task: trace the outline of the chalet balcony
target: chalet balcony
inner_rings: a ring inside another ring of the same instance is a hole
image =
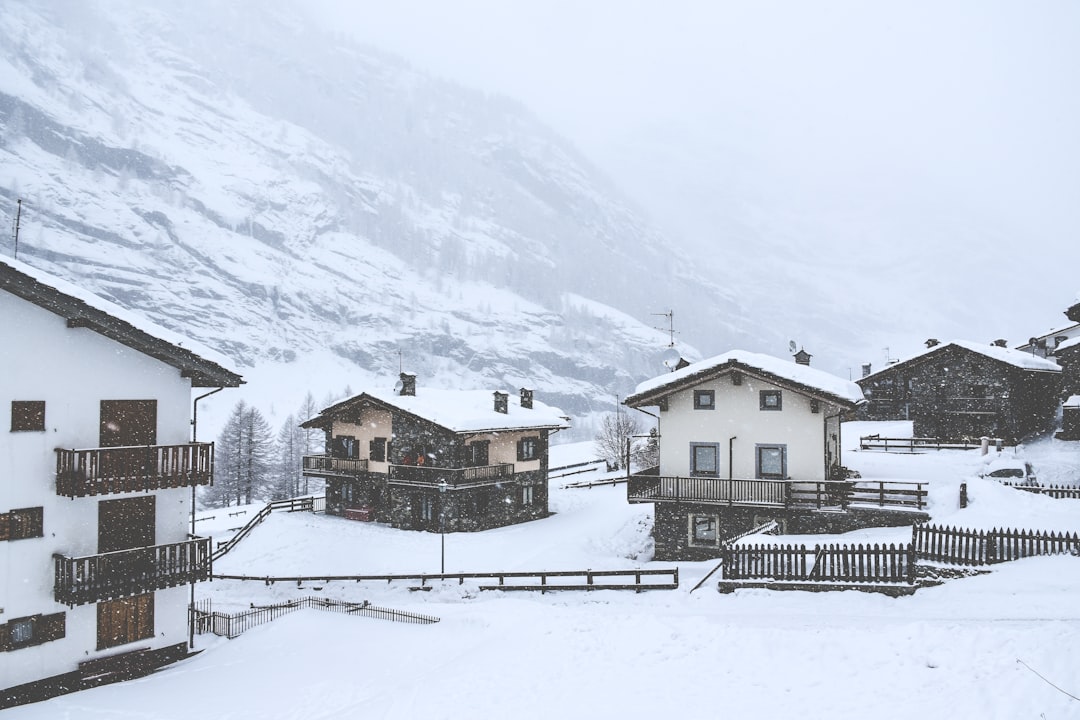
[[[438,488],[444,481],[449,489],[461,489],[494,485],[514,478],[514,464],[497,464],[493,465],[454,469],[437,467],[405,465],[389,465],[389,484],[400,486],[429,487]]]
[[[209,579],[212,569],[210,538],[196,538],[177,543],[138,548],[75,558],[55,554],[54,598],[58,602],[73,606],[130,596]]]
[[[368,470],[368,459],[337,458],[327,455],[313,455],[302,457],[302,470],[304,475],[319,477],[337,476],[352,477],[365,474]]]
[[[211,484],[213,474],[214,443],[188,443],[182,445],[117,447],[88,449],[57,449],[56,494],[69,498],[187,487]]]
[[[628,480],[627,497],[629,503],[666,502],[686,502],[717,505],[809,509],[834,509],[845,510],[852,506],[871,506],[922,510],[926,505],[927,490],[924,483],[865,480],[825,481],[804,481],[700,477],[685,477],[646,475],[633,475]]]

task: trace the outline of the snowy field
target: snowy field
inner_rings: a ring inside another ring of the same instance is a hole
[[[716,563],[679,563],[681,587],[671,592],[483,593],[473,584],[445,583],[428,592],[410,592],[407,583],[277,583],[217,581],[199,586],[198,594],[224,612],[307,595],[371,603],[441,617],[438,624],[422,626],[302,610],[228,641],[208,635],[196,639],[202,654],[141,680],[112,685],[6,711],[3,719],[120,718],[284,720],[346,718],[652,718],[672,716],[847,718],[1080,718],[1080,681],[1080,557],[1062,556],[1023,560],[896,599],[860,592],[775,592],[749,589],[721,596],[712,581],[690,592]],[[627,505],[624,486],[561,490],[560,483],[588,478],[579,474],[551,482],[551,518],[476,534],[446,535],[446,572],[671,567],[674,563],[651,563],[651,505]],[[214,567],[216,573],[266,575],[438,572],[441,537],[319,515],[275,513]],[[1024,493],[976,477],[986,460],[976,450],[900,455],[847,451],[844,462],[865,477],[930,481],[933,520],[961,526],[1080,531],[1080,500],[1055,500]],[[1053,467],[1059,481],[1078,482],[1080,445],[1047,441],[1016,450],[1039,470]],[[896,542],[910,539],[910,529],[866,530],[840,537],[857,542]],[[243,522],[218,512],[198,525],[200,532],[224,533]],[[743,542],[816,542],[835,537],[751,537]],[[847,424],[844,444],[853,449],[866,426]],[[971,506],[958,509],[959,483],[968,482]]]

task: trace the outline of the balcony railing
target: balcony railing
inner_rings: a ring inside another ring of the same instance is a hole
[[[86,449],[57,449],[56,493],[61,496],[78,497],[208,485],[213,477],[214,443],[189,443],[184,445],[123,447]]]
[[[781,507],[818,509],[833,508],[846,509],[851,505],[922,509],[926,506],[927,491],[924,483],[866,480],[832,481],[804,481],[635,475],[628,479],[627,500],[632,503],[657,502],[687,502],[733,506]]]
[[[427,487],[437,487],[444,481],[449,488],[456,489],[494,485],[514,477],[514,464],[501,464],[455,469],[425,466],[389,465],[389,484]]]
[[[302,457],[302,467],[304,474],[320,477],[329,475],[338,476],[355,476],[365,474],[368,470],[368,459],[337,458],[326,455],[313,455]]]
[[[58,602],[73,606],[134,595],[209,579],[212,571],[210,538],[195,538],[184,542],[146,547],[75,558],[55,554],[54,598]]]

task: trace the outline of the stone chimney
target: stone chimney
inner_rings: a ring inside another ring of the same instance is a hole
[[[993,346],[1004,348],[1007,348],[1007,340],[998,338],[991,343],[992,347]]]
[[[925,341],[925,344],[928,349],[938,346],[941,342],[935,338],[930,338]]]
[[[508,414],[508,394],[498,391],[494,391],[494,411],[504,414]]]
[[[811,354],[800,348],[800,349],[794,356],[795,361],[797,364],[809,366],[810,362]]]
[[[868,376],[872,373],[872,363],[867,363],[862,365],[862,377],[864,378]]]
[[[520,390],[520,407],[524,409],[533,409],[533,390],[522,387]]]
[[[1080,323],[1080,301],[1067,309],[1064,313],[1068,319],[1074,322]]]
[[[402,372],[400,375],[400,385],[399,396],[416,396],[416,375]]]

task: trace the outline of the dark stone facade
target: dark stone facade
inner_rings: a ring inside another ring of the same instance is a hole
[[[771,520],[777,522],[783,534],[838,534],[871,527],[901,527],[929,520],[927,513],[915,511],[852,507],[842,511],[828,511],[759,507],[735,507],[690,503],[655,503],[653,537],[655,545],[654,561],[701,561],[719,557],[719,546],[690,545],[690,515],[719,516],[717,536],[719,540],[737,537]]]
[[[1027,370],[951,343],[915,359],[894,365],[857,381],[869,402],[859,410],[859,420],[912,420],[916,437],[930,437],[952,442],[973,441],[983,436],[1003,439],[1012,445],[1033,434],[1053,429],[1061,391],[1061,373]]]

